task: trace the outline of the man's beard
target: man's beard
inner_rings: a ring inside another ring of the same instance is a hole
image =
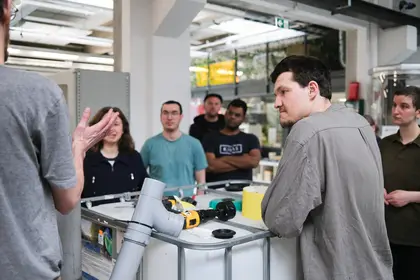
[[[179,126],[175,128],[164,128],[164,130],[169,133],[170,133],[174,132],[178,130]]]
[[[280,124],[282,128],[290,128],[297,122],[289,121],[281,122],[280,120]]]
[[[217,118],[218,117],[218,113],[215,114],[211,113],[206,113],[205,116],[206,114],[207,118],[214,119],[212,118]]]
[[[239,125],[235,125],[235,126],[227,124],[226,127],[228,130],[232,131],[236,131],[238,128],[239,130],[240,125],[238,126]]]

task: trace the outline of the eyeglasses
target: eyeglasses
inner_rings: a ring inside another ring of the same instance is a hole
[[[12,5],[10,17],[10,21],[13,21],[16,17],[16,16],[19,11],[19,10],[12,2]]]
[[[180,115],[180,112],[176,111],[169,112],[167,111],[163,111],[162,114],[163,116],[167,117],[169,116],[176,117]]]

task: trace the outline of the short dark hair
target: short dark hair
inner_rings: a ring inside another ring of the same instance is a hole
[[[228,110],[231,106],[232,107],[242,108],[245,116],[247,111],[247,106],[246,102],[245,102],[242,100],[238,98],[233,100],[228,104],[227,108]]]
[[[302,87],[308,86],[309,82],[314,81],[318,84],[320,91],[320,95],[327,99],[331,100],[332,95],[331,82],[331,76],[330,71],[326,65],[320,60],[314,57],[309,56],[297,55],[293,55],[285,58],[279,63],[277,65],[273,71],[270,76],[272,82],[275,83],[277,79],[282,73],[287,72],[292,72],[294,80]]]
[[[208,98],[215,97],[219,99],[221,103],[223,103],[223,99],[222,96],[216,93],[210,93],[206,95],[204,99],[204,103]]]
[[[408,86],[406,87],[405,87],[398,89],[394,92],[394,96],[399,96],[403,95],[404,96],[411,97],[412,99],[413,105],[417,111],[417,109],[420,109],[420,88],[415,86]]]
[[[108,111],[112,108],[113,112],[119,112],[119,118],[121,119],[123,128],[123,133],[120,140],[119,139],[118,148],[120,152],[133,152],[135,148],[135,144],[130,132],[130,128],[128,120],[121,110],[117,107],[103,107],[96,113],[92,119],[89,124],[91,126],[97,123],[105,116]],[[92,151],[97,152],[103,147],[103,140],[91,148]]]
[[[162,104],[161,111],[164,105],[167,105],[174,104],[178,105],[180,110],[180,114],[184,113],[183,112],[182,106],[178,101],[170,100],[165,102]]]

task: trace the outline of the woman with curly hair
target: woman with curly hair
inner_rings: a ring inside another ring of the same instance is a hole
[[[90,149],[87,153],[84,162],[85,183],[82,195],[83,198],[137,191],[141,190],[144,180],[148,175],[142,159],[140,153],[136,151],[133,139],[130,133],[129,122],[123,113],[119,108],[113,107],[113,111],[120,114],[113,126],[103,140]],[[97,123],[112,107],[104,107],[98,111],[91,121],[90,125]],[[94,206],[103,203],[115,202],[112,199],[107,201],[91,203]]]

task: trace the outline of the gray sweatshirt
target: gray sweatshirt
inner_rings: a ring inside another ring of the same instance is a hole
[[[262,203],[262,213],[264,221],[270,230],[277,235],[285,238],[299,236],[304,280],[392,280],[392,258],[384,220],[384,193],[383,176],[380,153],[373,130],[362,116],[341,105],[332,105],[327,111],[313,114],[295,124],[287,138],[277,174],[268,189]]]

